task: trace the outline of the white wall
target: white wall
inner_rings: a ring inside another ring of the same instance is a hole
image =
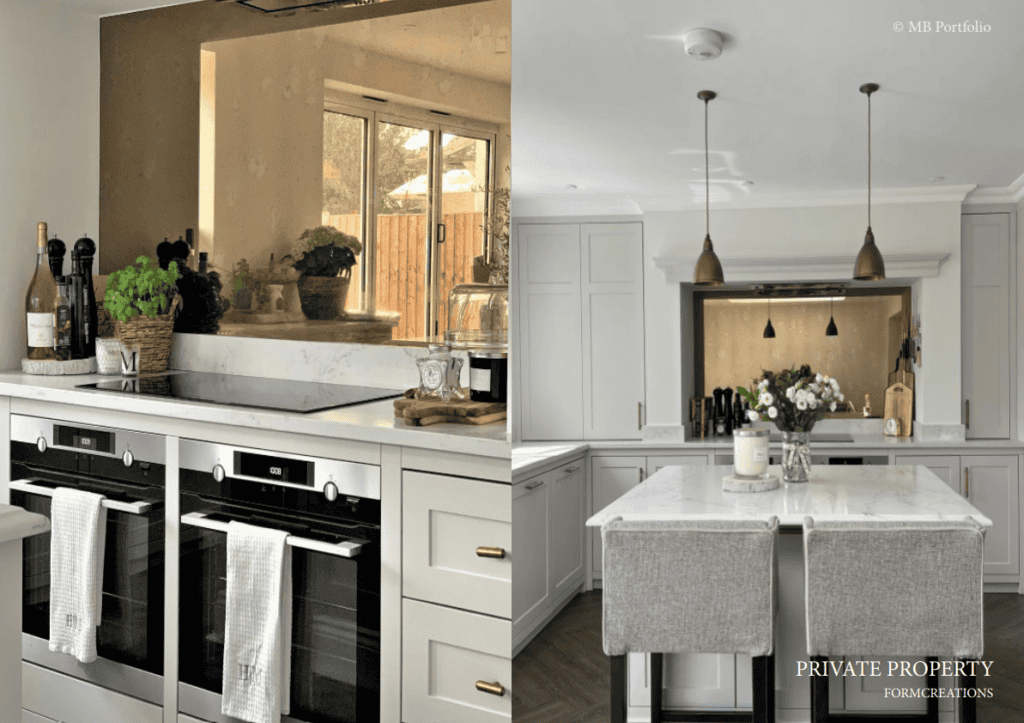
[[[43,220],[69,247],[64,270],[70,267],[70,246],[84,233],[97,240],[99,183],[99,18],[66,9],[62,3],[31,0],[0,0],[0,238],[4,254],[0,287],[0,369],[17,368],[25,352],[24,298],[35,264],[35,224]]]
[[[949,252],[950,257],[941,267],[939,277],[922,279],[915,287],[915,313],[920,314],[922,330],[922,367],[915,368],[917,389],[917,420],[929,424],[960,424],[960,203],[954,202],[935,203],[876,205],[873,209],[872,227],[882,254]],[[691,393],[692,350],[683,359],[682,338],[692,339],[692,311],[681,312],[680,297],[687,298],[687,287],[665,281],[664,274],[652,263],[655,257],[668,255],[697,256],[704,236],[704,214],[699,211],[644,213],[646,364],[648,424],[682,424],[684,416],[683,397]],[[866,228],[866,212],[863,206],[836,206],[832,207],[725,210],[712,210],[711,233],[719,258],[766,256],[854,256],[860,248]]]

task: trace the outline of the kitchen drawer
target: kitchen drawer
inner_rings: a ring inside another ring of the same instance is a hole
[[[506,723],[512,719],[512,699],[511,625],[509,621],[417,601],[404,599],[403,607],[402,723]],[[481,691],[476,687],[478,682],[499,686],[497,693]]]
[[[506,618],[511,618],[512,527],[511,522],[511,486],[504,484],[407,471],[403,473],[403,596],[434,602]],[[504,557],[481,556],[478,547],[502,550]]]
[[[22,662],[22,704],[24,708],[42,716],[66,723],[95,723],[100,720],[106,723],[162,723],[163,711],[161,707],[28,663]]]

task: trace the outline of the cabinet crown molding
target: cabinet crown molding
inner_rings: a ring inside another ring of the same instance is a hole
[[[804,256],[770,257],[720,257],[728,285],[768,282],[799,281],[850,281],[855,258],[851,256],[810,257]],[[885,260],[887,280],[882,285],[901,285],[918,278],[938,276],[941,266],[949,257],[950,253],[900,254],[885,253]],[[668,283],[692,283],[693,273],[696,257],[668,255],[653,258],[655,266],[663,271]]]

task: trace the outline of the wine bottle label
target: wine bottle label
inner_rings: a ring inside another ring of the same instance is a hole
[[[52,349],[54,345],[54,317],[53,313],[38,313],[28,312],[27,317],[28,347],[43,347]]]
[[[490,391],[491,387],[491,369],[470,368],[470,389],[473,391]]]
[[[66,349],[70,349],[72,332],[71,327],[72,320],[69,306],[63,304],[56,307],[54,313],[55,321],[54,350]]]

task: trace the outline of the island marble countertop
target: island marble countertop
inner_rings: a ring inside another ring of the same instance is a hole
[[[486,425],[437,424],[425,427],[406,426],[403,420],[395,418],[392,399],[304,414],[230,405],[167,399],[157,397],[78,389],[77,385],[109,380],[115,377],[96,375],[55,376],[37,376],[14,372],[0,372],[0,396],[14,397],[155,416],[187,418],[203,422],[361,441],[507,459],[511,456],[511,436],[505,423]]]
[[[597,527],[618,516],[628,520],[658,520],[692,518],[740,518],[778,516],[780,526],[801,526],[806,516],[822,520],[860,521],[881,519],[911,521],[925,517],[954,518],[972,517],[985,528],[992,527],[992,521],[957,494],[942,480],[923,466],[821,466],[812,468],[812,480],[807,483],[782,484],[773,491],[749,493],[723,491],[722,479],[733,472],[733,466],[684,467],[670,466],[664,468],[592,516],[585,524]],[[769,475],[781,476],[780,467],[769,467]]]

